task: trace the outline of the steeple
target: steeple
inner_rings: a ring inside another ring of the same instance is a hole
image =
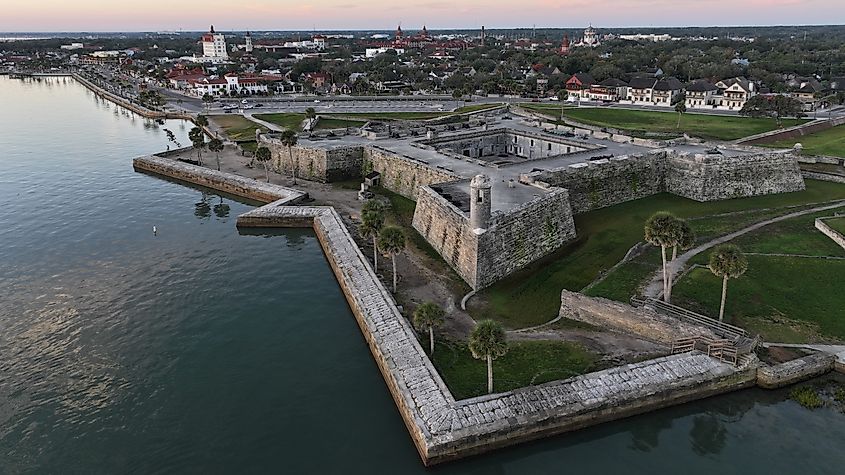
[[[214,27],[212,24],[210,27],[210,33],[215,33]]]

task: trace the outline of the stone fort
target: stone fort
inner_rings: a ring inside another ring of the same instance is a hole
[[[377,177],[383,187],[417,202],[412,225],[474,290],[484,288],[563,246],[577,236],[573,215],[665,192],[702,202],[804,190],[804,182],[791,150],[773,151],[731,145],[715,146],[684,140],[657,142],[594,130],[562,128],[545,130],[522,118],[513,118],[500,112],[458,124],[411,124],[394,125],[368,124],[357,134],[302,137],[297,145],[289,149],[273,134],[261,135],[260,141],[271,149],[273,165],[277,171],[327,183],[366,176]]]

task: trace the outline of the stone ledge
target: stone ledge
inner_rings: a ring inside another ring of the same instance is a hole
[[[817,376],[824,374],[833,370],[836,359],[836,355],[825,353],[817,353],[773,366],[762,366],[757,369],[757,385],[767,389],[773,389],[785,386]]]
[[[293,189],[240,176],[178,161],[161,156],[151,155],[133,159],[133,165],[135,169],[149,172],[221,191],[265,203],[273,202],[277,205],[286,204],[294,204],[306,198],[307,194]]]

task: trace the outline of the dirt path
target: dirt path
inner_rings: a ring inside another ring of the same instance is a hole
[[[827,205],[804,210],[791,213],[759,222],[729,234],[714,239],[698,246],[678,256],[675,260],[668,263],[667,268],[672,281],[675,282],[677,274],[684,268],[689,260],[697,255],[714,247],[732,240],[738,237],[766,226],[775,223],[789,219],[845,206],[845,200],[840,200]],[[662,295],[663,289],[663,275],[662,268],[658,268],[643,292],[646,297],[658,298]]]

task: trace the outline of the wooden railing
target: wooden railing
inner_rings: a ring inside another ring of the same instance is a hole
[[[739,327],[702,315],[678,306],[667,303],[657,299],[645,297],[631,297],[631,303],[635,306],[650,306],[660,313],[664,314],[688,323],[709,329],[716,335],[730,341],[738,349],[740,354],[752,352],[760,342],[759,336],[752,337],[747,331]]]
[[[740,352],[733,341],[726,339],[715,339],[708,337],[699,335],[699,336],[679,338],[674,341],[671,346],[671,354],[676,354],[690,352],[698,350],[704,352],[709,356],[723,362],[738,365],[740,358]]]

